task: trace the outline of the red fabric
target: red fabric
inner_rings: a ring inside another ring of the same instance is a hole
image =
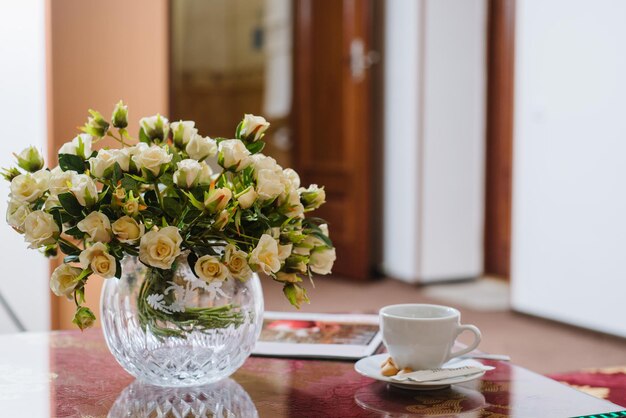
[[[626,407],[626,367],[621,368],[600,369],[589,371],[581,371],[559,374],[553,374],[548,377],[569,385],[574,386],[578,389],[595,396],[603,398],[621,406]]]

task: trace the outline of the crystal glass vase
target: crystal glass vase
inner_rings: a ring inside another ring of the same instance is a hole
[[[246,281],[229,278],[223,281],[206,282],[195,276],[187,261],[187,254],[181,254],[169,271],[146,267],[135,257],[128,256],[122,260],[122,277],[107,279],[101,293],[101,316],[103,332],[109,349],[124,369],[141,381],[152,385],[176,387],[202,385],[217,381],[230,375],[239,368],[250,354],[261,331],[263,308],[263,297],[259,277],[255,274]]]

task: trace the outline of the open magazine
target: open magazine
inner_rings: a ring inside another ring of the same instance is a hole
[[[377,315],[355,314],[330,314],[308,313],[265,312],[261,335],[253,351],[253,355],[284,357],[328,358],[343,359],[359,359],[374,354],[382,341]]]

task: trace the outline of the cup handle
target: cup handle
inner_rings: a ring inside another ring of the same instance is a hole
[[[472,325],[460,325],[457,329],[457,337],[466,330],[470,331],[474,334],[475,338],[472,344],[467,347],[466,348],[453,353],[451,352],[448,357],[448,361],[453,358],[466,354],[472,351],[477,348],[481,341],[482,336],[480,330],[476,326]]]

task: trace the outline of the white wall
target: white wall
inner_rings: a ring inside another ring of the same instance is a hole
[[[532,1],[517,1],[516,44],[513,235],[512,250],[512,304],[518,310],[618,335],[626,336],[626,197],[626,55],[623,48],[626,43],[626,2],[618,0],[570,0]]]
[[[476,277],[482,273],[483,256],[485,79],[486,5],[484,0],[388,0],[386,7],[384,66],[385,70],[385,201],[383,269],[387,275],[411,282],[425,282]]]
[[[7,167],[13,164],[12,152],[18,152],[29,144],[36,145],[46,156],[45,60],[44,0],[0,1],[0,16],[7,17],[0,26],[0,124],[2,131],[0,142],[0,167]],[[2,217],[0,224],[0,290],[28,331],[49,329],[49,290],[48,283],[49,273],[47,260],[36,251],[27,249],[22,237],[11,229],[4,221],[8,196],[8,183],[0,178],[0,210]],[[16,331],[15,327],[0,306],[0,333]]]

